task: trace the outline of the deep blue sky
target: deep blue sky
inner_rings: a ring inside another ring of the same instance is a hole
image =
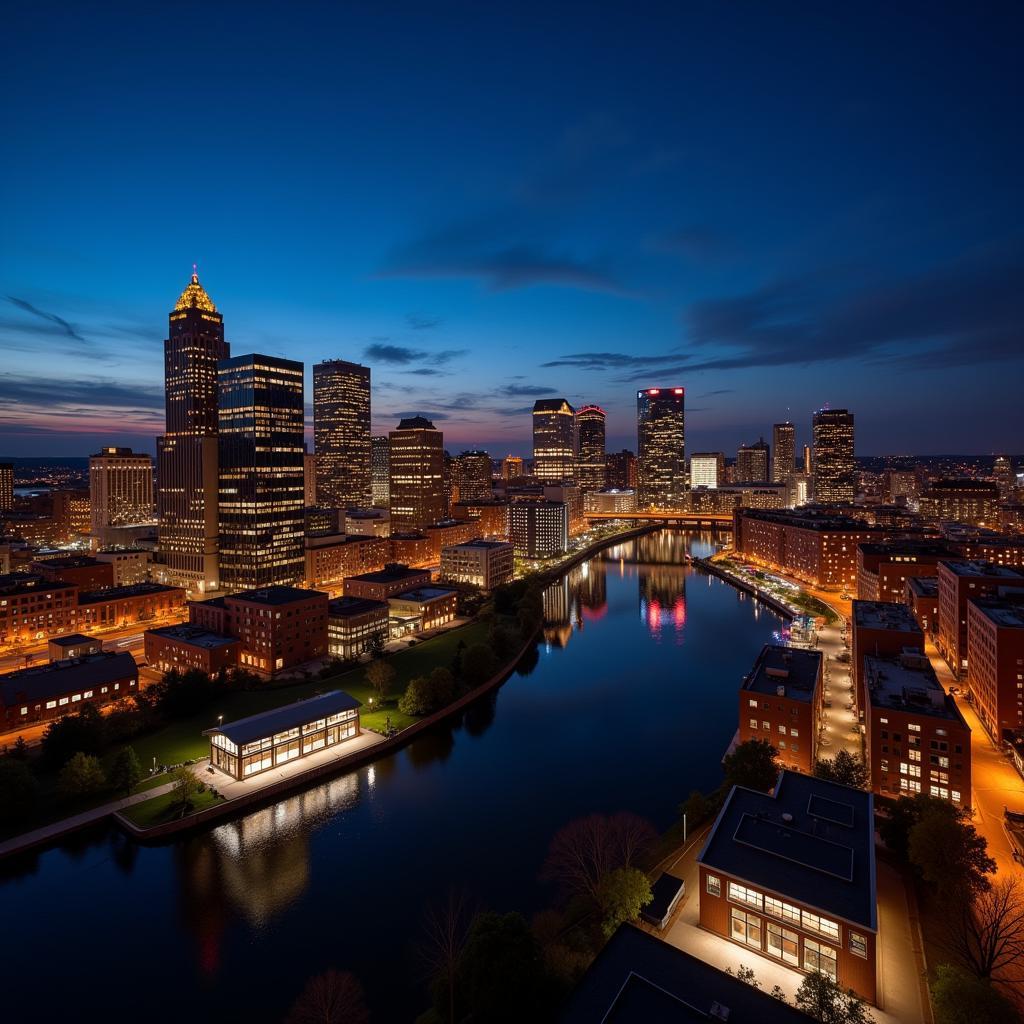
[[[196,261],[237,355],[256,350],[314,362],[331,356],[366,361],[374,368],[374,427],[386,431],[403,412],[424,411],[445,431],[447,446],[529,453],[530,407],[536,396],[563,394],[576,404],[594,400],[609,410],[609,449],[633,444],[636,387],[686,385],[689,450],[735,449],[789,414],[804,442],[812,409],[827,403],[855,410],[859,454],[1022,451],[1024,275],[1021,6],[785,3],[375,4],[183,4],[17,5],[5,14],[0,182],[0,454],[83,455],[105,442],[149,448],[162,428],[162,346],[169,311]]]

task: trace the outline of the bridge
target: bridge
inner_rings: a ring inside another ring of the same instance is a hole
[[[732,528],[733,518],[732,513],[700,513],[663,510],[620,512],[586,512],[585,517],[588,522],[619,520],[634,521],[639,523],[648,522],[663,523],[667,525],[686,526],[696,528],[713,529]]]

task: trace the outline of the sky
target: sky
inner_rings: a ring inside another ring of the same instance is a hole
[[[169,313],[193,266],[223,316],[233,355],[256,351],[305,361],[308,381],[314,361],[343,357],[372,366],[374,432],[421,412],[444,431],[446,447],[530,455],[531,405],[539,396],[598,403],[608,411],[608,450],[634,446],[637,388],[685,386],[688,451],[735,450],[790,418],[804,444],[814,408],[843,406],[855,412],[858,455],[1024,452],[1024,223],[1020,4],[571,3],[437,3],[19,4],[7,11],[0,49],[0,126],[6,154],[0,164],[0,456],[80,456],[112,443],[150,451],[163,428],[162,349]]]

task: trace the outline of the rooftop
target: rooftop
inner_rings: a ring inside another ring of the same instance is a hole
[[[344,617],[360,615],[373,611],[387,608],[386,602],[350,596],[346,596],[329,601],[328,606],[328,617]]]
[[[508,548],[512,546],[508,541],[490,540],[480,538],[475,539],[447,547],[443,550],[458,550],[466,548],[483,549],[487,550],[501,548]]]
[[[1012,628],[1024,628],[1024,603],[997,598],[979,598],[971,602],[991,621],[998,626]]]
[[[560,1024],[685,1024],[727,1019],[735,1024],[807,1024],[809,1019],[799,1010],[630,924],[621,925],[597,956],[570,997]]]
[[[99,639],[79,633],[65,635],[49,638],[48,643],[52,645],[54,644],[61,647],[70,647],[79,645],[83,643],[91,643],[102,644]]]
[[[824,912],[875,931],[877,927],[872,794],[835,783],[783,769],[776,784],[774,796],[733,786],[698,858],[699,863]]]
[[[326,693],[203,731],[203,735],[221,734],[240,746],[253,740],[271,736],[336,713],[360,708],[362,703],[339,689]]]
[[[250,590],[229,595],[228,600],[264,605],[280,606],[307,600],[314,597],[321,596],[326,598],[326,594],[320,591],[283,585],[277,585],[264,588]]]
[[[138,671],[134,658],[129,652],[100,652],[83,658],[62,660],[17,671],[0,677],[0,700],[8,707],[22,701],[44,700],[75,690],[91,688],[127,679],[138,679]]]
[[[768,644],[764,646],[751,671],[744,680],[742,689],[764,694],[777,695],[780,687],[784,690],[782,695],[790,699],[808,702],[812,701],[821,670],[822,656],[819,651]]]
[[[78,600],[79,605],[104,602],[126,598],[177,591],[184,593],[182,588],[149,582],[143,582],[134,584],[116,587],[110,587],[92,591],[79,591]]]
[[[106,563],[99,562],[96,558],[89,556],[67,556],[58,558],[46,558],[35,564],[48,569],[68,569],[90,567],[95,567]]]
[[[194,308],[213,313],[216,312],[216,308],[205,290],[200,284],[195,270],[190,281],[181,294],[175,306],[175,311],[178,312]]]
[[[948,719],[966,725],[952,697],[948,696],[940,684],[927,656],[911,648],[895,658],[868,656],[864,658],[864,678],[872,706],[917,713],[931,717]]]
[[[402,600],[424,602],[435,600],[458,593],[455,589],[426,586],[403,592],[394,596],[391,600]]]
[[[190,645],[210,650],[228,646],[240,643],[236,638],[223,636],[186,623],[156,628],[146,631],[149,633],[186,643]]]
[[[937,597],[938,591],[938,578],[935,576],[926,576],[924,577],[909,577],[906,582],[917,597]]]
[[[425,575],[429,577],[429,570],[421,569],[414,569],[402,564],[393,563],[386,565],[383,569],[367,572],[347,579],[370,583],[395,583],[408,579],[421,578]]]
[[[880,528],[868,525],[862,520],[836,513],[817,510],[761,510],[745,508],[739,510],[744,518],[777,523],[822,531],[854,531],[862,533],[873,533],[880,532]]]
[[[897,631],[920,634],[920,628],[908,606],[901,604],[861,600],[853,600],[852,605],[854,623],[857,627],[871,629]]]
[[[950,551],[949,546],[940,542],[928,540],[904,540],[906,541],[874,542],[859,543],[858,547],[866,554],[883,556],[888,555],[895,557],[903,556],[922,557],[932,556],[949,557]]]
[[[435,430],[434,424],[429,420],[422,416],[415,416],[401,419],[396,430]]]
[[[76,590],[76,584],[46,580],[39,576],[22,573],[9,573],[0,575],[0,593],[11,596],[42,591],[50,592],[60,590]]]
[[[959,577],[988,577],[1019,582],[1024,586],[1024,570],[983,560],[943,560],[940,564],[947,571]]]

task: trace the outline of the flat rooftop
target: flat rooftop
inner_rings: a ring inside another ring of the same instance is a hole
[[[1024,585],[1024,570],[983,560],[943,560],[940,564],[949,572],[961,578],[975,577],[979,578],[988,577],[1010,581]]]
[[[413,569],[401,564],[390,564],[381,569],[347,578],[354,581],[373,583],[396,583],[407,579],[420,578],[425,575],[429,576],[429,570],[421,569]]]
[[[1000,627],[1017,628],[1024,628],[1024,603],[1004,600],[997,598],[981,598],[973,600],[973,604],[991,621]]]
[[[233,601],[242,601],[255,604],[276,606],[280,606],[307,600],[316,596],[326,596],[323,592],[314,590],[283,585],[277,585],[264,588],[249,590],[229,595],[227,599]]]
[[[99,562],[96,558],[89,556],[66,556],[57,558],[45,558],[36,563],[54,569],[69,569],[78,568],[95,567],[106,563]]]
[[[770,644],[763,647],[751,671],[744,680],[743,690],[775,696],[780,686],[784,688],[784,696],[790,699],[812,702],[822,665],[822,654],[818,651]]]
[[[823,531],[843,531],[871,533],[880,532],[880,528],[868,525],[862,520],[843,515],[812,510],[808,511],[792,510],[761,510],[744,508],[740,510],[743,518],[776,523]]]
[[[966,726],[953,698],[948,696],[940,684],[927,656],[915,650],[910,650],[895,658],[868,656],[864,658],[864,678],[872,706],[881,707],[955,721]]]
[[[823,912],[826,916],[838,917],[871,930],[877,930],[873,799],[872,794],[784,769],[780,774],[773,796],[740,787],[733,787],[697,859],[701,864]]]
[[[360,615],[387,608],[386,602],[350,596],[346,596],[332,600],[328,604],[328,617],[346,617]]]
[[[866,554],[888,556],[895,558],[902,556],[921,557],[950,557],[951,552],[948,545],[931,541],[912,541],[876,542],[867,542],[857,545]]]
[[[327,693],[206,730],[203,735],[222,734],[239,746],[243,744],[288,730],[333,714],[361,707],[361,702],[340,690],[335,690]]]
[[[500,548],[508,548],[512,547],[511,543],[506,541],[492,540],[478,538],[458,544],[444,550],[457,550],[465,548],[479,549],[488,550]]]
[[[211,650],[229,646],[240,643],[236,638],[224,636],[187,624],[180,624],[156,628],[146,631],[149,633],[188,644],[193,646]]]
[[[138,671],[134,658],[129,652],[100,652],[83,658],[62,660],[17,671],[0,677],[0,700],[8,707],[27,701],[40,701],[77,690],[93,688],[127,679],[138,679]]]
[[[929,576],[925,577],[909,577],[907,583],[912,591],[919,597],[928,597],[935,598],[938,594],[938,578],[934,576]]]
[[[7,595],[14,596],[42,591],[76,590],[77,585],[72,583],[50,581],[36,575],[21,573],[0,574],[0,591]]]
[[[185,593],[181,588],[150,582],[142,582],[118,587],[112,587],[96,590],[79,592],[78,599],[79,605],[105,602],[139,596],[152,595],[177,591]]]
[[[65,635],[49,638],[48,643],[54,645],[65,647],[77,646],[83,643],[91,643],[102,644],[100,639],[79,633]]]
[[[435,587],[422,587],[407,591],[394,595],[394,599],[398,599],[412,601],[427,602],[449,596],[458,593],[456,589]]]
[[[908,605],[860,600],[853,600],[852,605],[854,622],[857,627],[871,629],[897,631],[920,634],[920,629]]]

